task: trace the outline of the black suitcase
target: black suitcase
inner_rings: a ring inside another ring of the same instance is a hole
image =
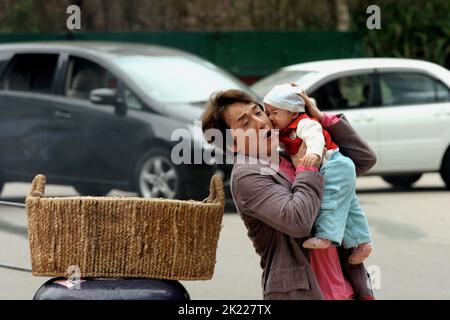
[[[82,279],[76,283],[70,282],[65,278],[52,278],[40,287],[34,296],[32,300],[190,300],[189,294],[181,283],[177,281],[167,280],[145,279],[139,279],[129,278],[123,279],[117,278],[92,278]]]

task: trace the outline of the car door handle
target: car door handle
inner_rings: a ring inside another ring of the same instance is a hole
[[[72,118],[72,114],[71,113],[57,110],[56,111],[55,110],[53,114],[54,116],[55,117],[61,119],[70,119]]]

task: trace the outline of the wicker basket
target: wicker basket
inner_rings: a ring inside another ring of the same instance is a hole
[[[67,276],[68,266],[79,266],[82,277],[150,278],[180,280],[206,280],[212,278],[216,259],[216,252],[224,208],[224,198],[223,185],[219,176],[212,177],[209,198],[202,202],[161,199],[146,199],[134,197],[71,197],[55,198],[45,197],[45,176],[37,175],[33,180],[30,192],[26,199],[29,239],[33,275],[54,277]]]

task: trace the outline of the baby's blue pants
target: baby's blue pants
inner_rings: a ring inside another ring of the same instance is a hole
[[[338,150],[332,154],[332,158],[321,167],[320,172],[324,175],[325,183],[323,199],[320,211],[315,223],[316,237],[331,240],[334,245],[339,245],[343,244],[345,248],[351,248],[363,243],[371,242],[371,236],[367,219],[362,209],[356,196],[356,176],[355,165],[351,159],[342,155]]]

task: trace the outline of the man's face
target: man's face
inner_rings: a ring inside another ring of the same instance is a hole
[[[282,130],[288,126],[292,121],[297,114],[283,109],[279,109],[269,104],[265,104],[266,113],[272,123],[274,128],[281,130]]]
[[[258,156],[263,157],[267,156],[269,157],[276,152],[276,148],[278,144],[278,139],[274,139],[272,130],[273,128],[272,124],[267,116],[256,103],[248,103],[237,102],[226,107],[223,114],[224,119],[231,130],[231,135],[234,141],[234,152],[238,152],[247,155]]]

